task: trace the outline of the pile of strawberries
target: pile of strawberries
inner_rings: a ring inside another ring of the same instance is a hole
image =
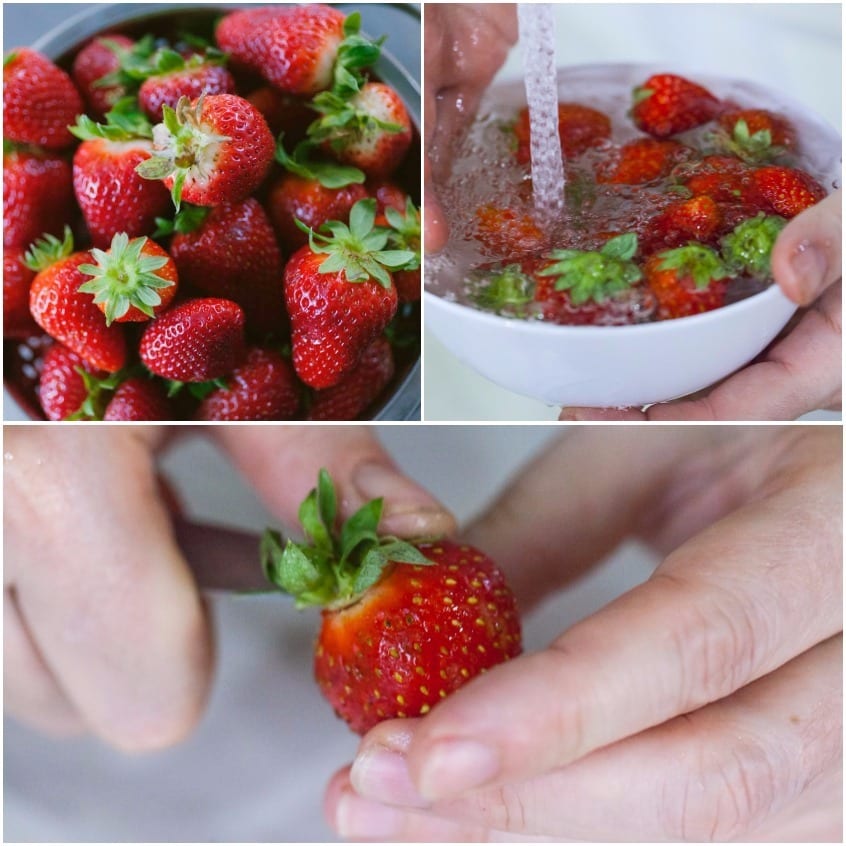
[[[157,33],[138,38],[111,32],[83,44],[66,71],[30,48],[13,49],[4,62],[4,336],[11,359],[38,358],[36,394],[47,419],[168,420],[354,419],[369,412],[390,386],[396,371],[395,344],[419,344],[420,218],[398,172],[406,163],[416,185],[412,121],[398,93],[371,74],[382,45],[360,34],[360,16],[316,4],[243,9],[224,16],[214,29],[214,43],[187,32],[167,41]]]
[[[656,74],[635,89],[628,117],[643,135],[621,144],[614,142],[612,119],[597,108],[578,103],[559,103],[559,133],[567,181],[564,197],[563,226],[541,225],[528,210],[529,192],[513,205],[490,204],[477,208],[474,235],[484,253],[493,259],[471,275],[474,302],[483,308],[509,316],[541,318],[554,323],[577,325],[620,325],[685,317],[718,308],[771,283],[770,252],[785,222],[824,197],[827,191],[809,174],[797,167],[798,134],[786,117],[761,108],[745,108],[719,99],[700,85],[674,74]],[[527,169],[531,165],[529,110],[523,109],[509,129],[515,163]]]

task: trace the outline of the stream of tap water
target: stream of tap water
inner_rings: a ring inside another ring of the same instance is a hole
[[[553,4],[533,4],[519,3],[518,8],[519,37],[522,48],[526,96],[529,111],[531,140],[531,169],[534,207],[542,222],[552,222],[563,206],[565,179],[558,127],[558,92],[555,53],[555,26]]]

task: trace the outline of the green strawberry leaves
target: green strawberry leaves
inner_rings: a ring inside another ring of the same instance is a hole
[[[787,222],[783,217],[769,216],[761,213],[755,217],[747,219],[736,226],[733,231],[721,239],[721,252],[728,266],[736,273],[746,273],[763,278],[768,278],[771,274],[770,258],[775,241]]]
[[[69,226],[65,225],[62,240],[51,234],[47,234],[33,243],[24,255],[23,263],[28,269],[39,272],[61,260],[70,256],[74,250],[74,241],[72,232]]]
[[[375,64],[381,53],[381,47],[385,40],[385,36],[374,42],[360,33],[361,17],[360,12],[354,12],[345,19],[343,27],[344,39],[339,45],[333,70],[333,82],[331,91],[339,97],[346,99],[355,95],[360,89],[366,77],[360,72]]]
[[[156,228],[153,234],[153,238],[163,238],[177,233],[182,234],[187,234],[198,230],[203,224],[211,211],[210,207],[199,206],[185,203],[171,220],[159,217],[155,218]]]
[[[479,271],[478,276],[478,284],[473,291],[472,300],[482,309],[506,316],[526,317],[527,307],[534,299],[535,287],[533,280],[523,272],[520,264],[510,264],[493,271]]]
[[[327,471],[321,468],[316,487],[309,492],[299,509],[299,516],[306,538],[305,543],[284,542],[280,533],[270,529],[266,530],[262,539],[260,553],[263,570],[269,581],[279,589],[294,596],[297,608],[315,605],[336,608],[351,604],[378,582],[387,567],[394,564],[433,565],[412,543],[390,536],[380,536],[377,530],[383,508],[383,499],[368,501],[336,530],[338,504],[334,485]]]
[[[140,110],[136,99],[132,97],[123,97],[115,103],[112,109],[105,116],[105,123],[99,124],[85,114],[79,115],[76,124],[69,127],[69,131],[77,138],[84,141],[100,138],[119,142],[138,139],[152,139],[152,125],[144,114]]]
[[[317,159],[312,155],[319,146],[307,140],[298,143],[290,155],[285,149],[283,141],[284,134],[280,133],[276,147],[275,160],[287,170],[292,173],[306,179],[314,179],[326,188],[335,189],[344,187],[351,184],[362,184],[365,180],[365,175],[360,169],[332,161]]]
[[[692,279],[696,288],[704,290],[712,281],[726,279],[732,275],[730,271],[717,252],[710,248],[701,244],[692,243],[682,247],[669,250],[660,253],[661,262],[659,266],[661,270],[674,270],[680,278],[686,277]]]

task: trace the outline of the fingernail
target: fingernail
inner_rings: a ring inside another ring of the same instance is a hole
[[[381,525],[384,532],[406,537],[437,536],[450,533],[455,530],[455,522],[451,515],[424,491],[390,467],[379,463],[366,463],[356,469],[353,479],[354,485],[363,499],[368,500],[380,497],[385,501]]]
[[[825,281],[828,269],[828,262],[824,251],[814,244],[809,242],[802,242],[796,248],[791,257],[791,265],[798,283],[798,293],[800,300],[800,304],[808,304],[816,297]]]
[[[375,799],[389,804],[423,808],[429,805],[418,792],[411,781],[404,755],[375,745],[359,753],[352,766],[350,773],[350,780],[358,793],[367,798]]]
[[[479,742],[467,740],[443,740],[435,743],[426,756],[418,781],[418,787],[421,794],[430,801],[458,795],[469,790],[483,786],[495,778],[500,770],[500,757],[497,751]]]
[[[340,795],[335,812],[335,827],[339,835],[346,839],[378,839],[389,840],[393,838],[401,831],[404,815],[402,811],[358,796],[350,791],[345,791]]]

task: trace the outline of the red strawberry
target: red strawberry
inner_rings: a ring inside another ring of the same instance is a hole
[[[71,145],[74,140],[68,129],[83,111],[82,98],[68,75],[42,54],[27,48],[18,48],[6,55],[3,72],[3,137],[15,142],[38,145],[50,149],[62,149]]]
[[[269,85],[265,85],[250,93],[246,98],[264,117],[273,136],[278,137],[282,132],[287,142],[294,145],[305,138],[307,128],[316,116],[306,100],[284,93]]]
[[[387,181],[378,180],[369,182],[365,186],[369,195],[375,197],[377,201],[377,215],[383,214],[388,207],[392,207],[401,212],[405,211],[409,197],[406,191],[394,183]]]
[[[162,106],[167,105],[174,110],[182,95],[194,100],[205,94],[235,94],[235,83],[230,73],[222,66],[206,60],[197,54],[186,61],[169,49],[168,55],[175,57],[167,66],[167,71],[150,76],[142,83],[138,93],[139,104],[147,116],[158,123],[163,120]]]
[[[750,177],[757,191],[775,213],[790,219],[819,201],[827,195],[825,189],[808,174],[798,169],[776,166],[769,166],[755,170]]]
[[[216,29],[216,40],[221,49],[231,55],[234,64],[259,73],[281,91],[298,95],[310,95],[330,87],[335,59],[344,35],[344,16],[340,11],[324,5],[310,4],[302,6],[270,6],[236,11],[224,17]]]
[[[79,270],[79,266],[92,261],[89,252],[73,252],[73,238],[67,228],[64,241],[60,242],[53,236],[48,236],[35,244],[27,254],[27,265],[37,273],[30,290],[30,310],[36,322],[48,334],[68,347],[96,368],[111,373],[123,368],[126,359],[126,343],[120,326],[107,326],[103,315],[89,295],[79,292],[79,288],[88,278]]]
[[[675,202],[658,215],[649,221],[642,245],[644,252],[652,252],[659,249],[679,246],[691,240],[706,241],[713,239],[719,232],[722,222],[722,215],[719,205],[706,194]]]
[[[117,73],[121,67],[121,57],[133,48],[135,41],[123,35],[111,33],[90,40],[77,54],[73,62],[72,73],[73,79],[85,98],[88,113],[101,120],[118,100],[126,94],[126,88],[118,83],[105,85],[99,83],[103,78]]]
[[[673,140],[660,140],[652,138],[638,138],[622,146],[616,155],[609,161],[602,164],[598,177],[599,182],[623,184],[641,184],[666,176],[675,165],[691,153],[691,149]]]
[[[597,110],[579,103],[559,102],[558,107],[558,127],[562,150],[565,157],[574,157],[610,138],[611,132],[611,122],[607,115]],[[528,108],[524,107],[518,115],[514,128],[517,143],[516,158],[519,163],[526,164],[531,163],[531,148],[530,125]]]
[[[358,168],[371,179],[381,179],[392,174],[403,160],[412,140],[411,122],[407,110],[398,93],[391,87],[382,82],[365,82],[360,90],[350,97],[344,97],[328,92],[318,95],[313,102],[314,108],[323,115],[309,127],[308,136],[313,142],[321,144],[340,162]]]
[[[378,338],[365,351],[358,365],[337,384],[324,390],[315,392],[308,416],[308,420],[355,420],[377,399],[393,378],[395,368],[391,346],[385,338]]]
[[[155,242],[144,236],[130,240],[124,232],[114,235],[108,252],[94,247],[91,251],[92,263],[80,265],[79,271],[91,278],[79,287],[79,293],[94,294],[93,302],[103,311],[108,326],[113,322],[142,322],[150,319],[167,308],[176,294],[178,279],[176,267],[170,256]]]
[[[48,420],[57,421],[64,420],[78,412],[89,396],[89,388],[82,373],[98,378],[105,376],[69,348],[59,343],[54,343],[44,356],[38,391],[38,395],[41,406]]]
[[[376,534],[383,501],[369,502],[336,532],[336,495],[325,469],[300,511],[309,545],[288,541],[283,549],[281,535],[268,529],[262,541],[262,559],[269,581],[296,598],[298,607],[323,606],[321,628],[315,649],[315,677],[326,699],[355,732],[362,734],[384,719],[420,716],[473,677],[521,653],[521,629],[515,601],[502,574],[491,559],[476,549],[448,540],[412,544]]]
[[[754,200],[755,192],[750,178],[751,168],[735,157],[710,155],[694,166],[684,168],[684,172],[679,173],[680,182],[695,195],[706,195],[718,202],[749,202]]]
[[[36,273],[24,264],[24,250],[19,247],[5,247],[3,251],[3,336],[21,338],[40,332],[33,320],[29,308],[30,287]]]
[[[121,383],[107,405],[102,419],[108,421],[155,421],[172,419],[172,408],[162,388],[148,378],[132,377]]]
[[[477,222],[475,235],[478,241],[484,246],[487,253],[507,257],[514,257],[540,250],[546,244],[546,236],[536,223],[526,214],[519,213],[511,209],[488,205],[477,208],[476,213]]]
[[[274,140],[263,117],[249,102],[234,94],[210,94],[191,102],[187,97],[180,99],[175,110],[164,105],[164,120],[153,129],[154,146],[153,157],[137,166],[137,172],[147,179],[162,179],[170,191],[178,209],[181,201],[207,206],[243,200],[257,188],[266,175],[274,156]]]
[[[73,214],[73,192],[71,167],[65,160],[56,156],[38,152],[12,149],[3,155],[3,236],[4,246],[28,247],[36,238],[45,234],[60,235]]]
[[[412,251],[418,260],[405,269],[397,270],[393,273],[393,280],[397,290],[400,302],[417,302],[421,296],[421,272],[420,263],[421,241],[421,230],[420,211],[414,205],[410,198],[406,198],[405,206],[400,210],[390,205],[376,219],[376,225],[389,227],[389,246],[396,249]]]
[[[777,114],[763,109],[733,109],[720,115],[718,121],[721,130],[714,135],[717,144],[745,161],[758,162],[769,160],[784,152],[794,150],[796,146],[796,131],[788,120]]]
[[[308,242],[308,235],[296,226],[296,220],[300,221],[310,228],[317,229],[329,220],[347,221],[353,205],[369,195],[362,184],[352,183],[339,188],[325,188],[317,179],[307,178],[291,173],[283,173],[270,189],[267,200],[267,209],[275,230],[284,248],[292,252]]]
[[[645,83],[634,90],[631,116],[636,126],[641,130],[659,138],[670,136],[699,126],[715,118],[721,109],[721,102],[706,89],[682,77],[665,73],[651,76]]]
[[[156,218],[167,214],[171,207],[169,194],[162,184],[144,179],[137,173],[137,166],[151,159],[153,145],[148,139],[134,137],[118,127],[97,124],[83,116],[74,129],[74,133],[84,140],[74,155],[73,170],[73,184],[76,197],[95,247],[107,248],[116,233],[122,232],[132,237],[152,234]]]
[[[282,279],[283,261],[268,218],[258,201],[252,197],[239,202],[221,204],[209,210],[195,230],[177,232],[171,241],[170,252],[179,272],[180,282],[204,294],[236,301],[244,310],[247,328],[259,335],[283,332],[287,325]],[[191,211],[203,213],[204,209],[196,208]]]
[[[718,308],[724,304],[727,286],[731,273],[715,250],[700,244],[690,244],[686,246],[651,255],[645,262],[643,269],[646,283],[658,301],[658,320],[689,316]]]
[[[186,301],[172,308],[149,323],[140,340],[139,353],[141,360],[150,372],[168,379],[183,382],[205,382],[225,376],[233,371],[244,357],[244,315],[240,306],[229,300],[217,298],[200,298]]]
[[[298,413],[301,399],[300,387],[290,363],[279,354],[271,350],[255,347],[248,350],[245,361],[226,379],[227,386],[217,388],[204,398],[197,412],[197,419],[223,421],[291,420]]]
[[[385,250],[389,236],[385,229],[373,229],[375,217],[375,199],[358,201],[351,211],[349,226],[335,220],[325,225],[333,234],[329,237],[312,233],[310,244],[297,251],[288,262],[284,273],[286,302],[291,321],[294,366],[300,379],[312,388],[323,389],[336,384],[357,365],[366,348],[384,331],[397,309],[397,293],[388,269],[401,269],[416,258],[410,251]]]

